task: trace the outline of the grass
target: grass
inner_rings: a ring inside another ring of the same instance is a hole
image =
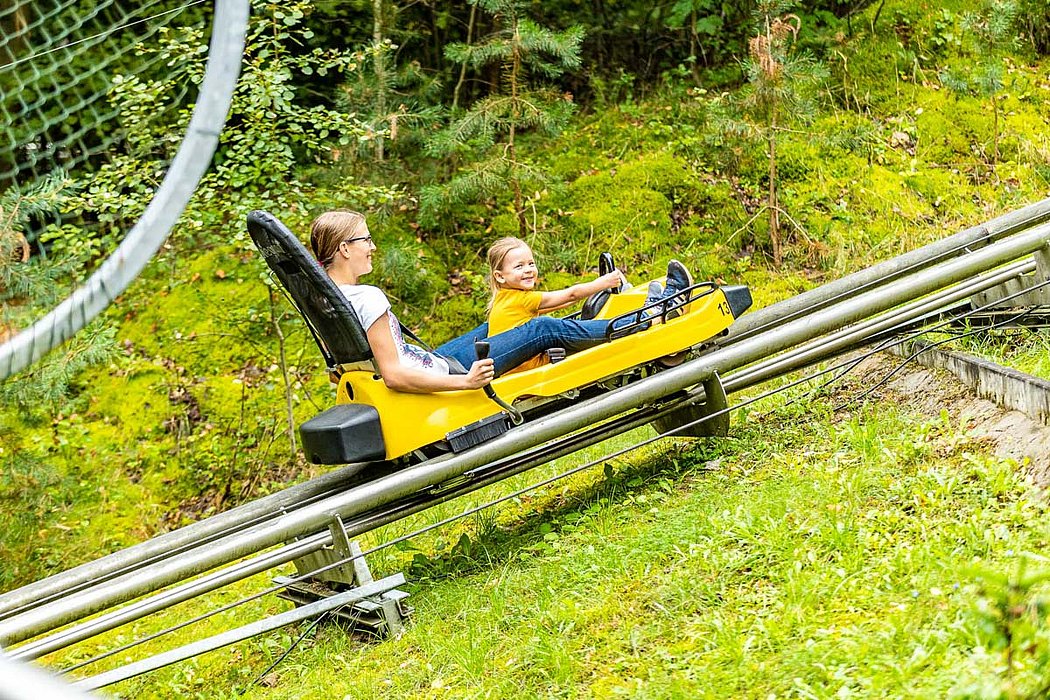
[[[995,461],[959,427],[888,407],[843,416],[806,405],[777,408],[772,417],[739,416],[733,439],[706,444],[676,441],[577,477],[370,558],[377,573],[402,570],[411,575],[417,619],[402,640],[366,645],[327,625],[311,635],[251,697],[760,697],[941,696],[995,676],[1000,657],[984,640],[971,610],[978,593],[962,569],[977,559],[1006,570],[1019,552],[1044,548],[1043,506],[1009,464]],[[581,118],[564,136],[532,143],[538,162],[564,182],[537,195],[537,249],[553,278],[567,283],[585,273],[597,248],[613,245],[619,261],[640,274],[676,256],[705,275],[750,284],[758,307],[1046,196],[1048,148],[1045,130],[1047,58],[1011,67],[1012,92],[1004,100],[1003,160],[994,167],[987,161],[990,116],[980,100],[954,97],[914,74],[912,57],[945,31],[924,5],[893,19],[911,39],[886,30],[848,51],[853,111],[828,107],[811,131],[787,137],[782,145],[783,204],[802,227],[783,271],[766,267],[762,216],[748,224],[764,190],[762,153],[711,146],[703,123],[707,100],[696,95],[611,107]],[[29,424],[1,413],[0,585],[11,588],[307,475],[308,467],[281,453],[281,385],[260,262],[225,240],[222,245],[158,259],[112,313],[124,355],[85,377],[69,408]],[[437,340],[481,311],[479,252],[511,218],[485,204],[456,236],[416,240],[409,212],[376,229],[386,248],[416,261],[403,286],[433,298],[418,278],[435,279],[437,300],[427,304],[405,294],[397,309],[405,321]],[[300,633],[293,628],[118,686],[126,697],[231,697],[248,686]],[[374,544],[601,453],[597,449],[377,531],[363,542]],[[300,421],[332,397],[302,326],[291,322],[294,365],[316,363],[297,391]],[[1009,338],[973,340],[987,356],[1047,377],[1045,334],[1026,345]],[[176,644],[285,609],[286,603],[264,599],[224,621],[175,633]],[[56,666],[186,617],[183,610],[70,651]],[[262,577],[185,607],[195,613],[267,585]],[[445,292],[452,270],[461,271],[475,294]],[[913,152],[892,143],[898,131],[915,140]],[[400,284],[381,263],[378,273],[385,289]]]
[[[778,406],[738,424],[731,438],[712,442],[666,441],[663,448],[507,505],[467,527],[444,532],[419,546],[431,550],[428,567],[413,565],[410,551],[385,558],[377,575],[400,569],[411,572],[415,618],[402,639],[367,644],[328,624],[316,630],[262,684],[246,688],[300,633],[293,628],[110,688],[125,697],[233,697],[237,692],[253,698],[618,697],[925,697],[950,695],[980,680],[995,679],[999,655],[985,650],[976,614],[977,588],[964,570],[976,562],[1007,569],[1020,553],[1046,547],[1045,506],[1012,465],[986,455],[979,443],[943,417],[930,419],[885,406],[832,416],[819,404]],[[255,615],[284,608],[273,601],[255,606]],[[465,532],[474,542],[468,553],[455,545]]]
[[[1041,378],[1050,380],[1050,338],[1044,329],[1014,329],[1010,328],[975,334],[943,346],[976,355],[992,361]]]

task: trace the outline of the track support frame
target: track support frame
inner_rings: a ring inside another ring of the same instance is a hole
[[[275,577],[274,582],[286,587],[277,595],[301,606],[369,584],[375,580],[357,542],[351,542],[346,533],[345,526],[339,514],[333,514],[329,527],[333,543],[317,551],[294,560],[298,577]],[[399,637],[403,631],[406,619],[413,610],[405,602],[409,594],[396,588],[361,600],[333,612],[334,616],[350,624],[354,630],[364,630],[382,638]]]
[[[730,416],[727,410],[729,405],[727,395],[718,373],[714,373],[703,383],[705,398],[703,403],[687,404],[672,412],[653,421],[652,425],[659,433],[667,433],[673,431],[675,436],[697,437],[723,437],[727,435],[730,425]],[[716,413],[720,415],[708,418]]]

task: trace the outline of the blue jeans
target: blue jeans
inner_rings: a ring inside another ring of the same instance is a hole
[[[435,348],[435,352],[455,358],[467,369],[476,359],[473,344],[474,340],[487,340],[490,344],[490,357],[494,360],[496,376],[500,375],[548,349],[556,347],[564,348],[567,354],[578,352],[606,342],[606,335],[610,324],[609,320],[569,320],[546,316],[540,316],[522,325],[488,338],[488,324],[484,323],[474,329]]]

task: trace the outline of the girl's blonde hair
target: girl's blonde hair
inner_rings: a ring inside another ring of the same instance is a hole
[[[313,254],[324,269],[330,266],[342,242],[357,236],[365,225],[365,218],[363,214],[350,210],[333,210],[324,213],[315,218],[311,225],[310,243]]]
[[[523,247],[528,249],[529,245],[517,237],[505,237],[497,240],[490,246],[487,252],[488,273],[486,279],[490,292],[490,298],[485,310],[490,311],[500,287],[495,278],[495,272],[501,269],[507,255],[514,249]]]

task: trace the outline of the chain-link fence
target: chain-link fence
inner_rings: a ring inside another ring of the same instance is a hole
[[[172,125],[156,152],[169,153],[171,140],[180,145],[175,156],[156,169],[156,183],[145,211],[121,218],[129,223],[127,236],[83,285],[45,316],[0,346],[0,381],[28,366],[92,321],[134,279],[164,241],[210,163],[230,102],[241,64],[248,12],[248,0],[197,0],[137,2],[109,0],[0,0],[0,221],[0,235],[11,230],[4,221],[17,223],[16,233],[25,243],[16,254],[25,257],[39,221],[14,220],[11,212],[42,195],[41,184],[54,183],[72,173],[81,182],[131,147],[144,147],[128,113],[129,106]],[[203,77],[190,74],[180,88],[161,102],[128,100],[127,92],[149,79],[177,69],[189,57],[158,49],[173,32],[194,33],[203,39],[211,28],[210,44],[199,44],[209,57]],[[74,225],[89,226],[92,211],[80,209]],[[115,107],[114,92],[124,90],[121,108]],[[61,208],[47,213],[61,216]]]
[[[115,81],[124,75],[148,75],[165,69],[163,54],[149,54],[135,49],[169,32],[191,28],[204,29],[212,18],[211,4],[205,0],[150,2],[63,0],[1,0],[0,5],[0,91],[0,190],[11,188],[23,191],[54,173],[97,168],[111,152],[118,150],[127,136],[109,97]]]

